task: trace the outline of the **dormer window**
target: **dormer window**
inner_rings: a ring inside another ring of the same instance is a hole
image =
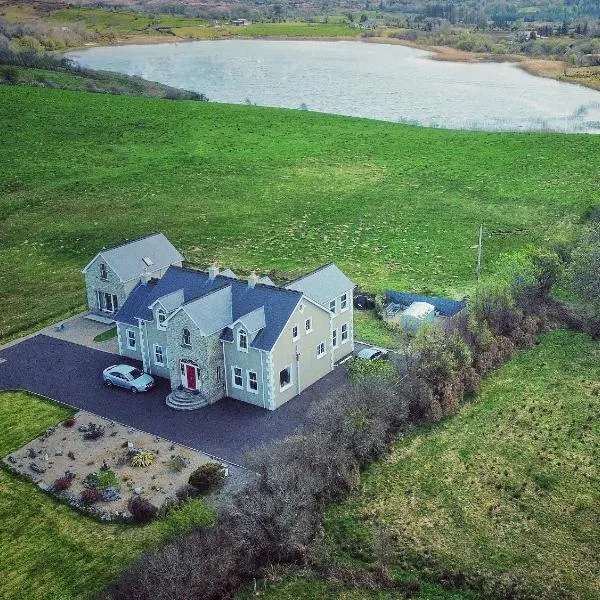
[[[336,310],[336,300],[334,299],[330,301],[329,305],[329,309],[332,314],[335,314]]]
[[[248,349],[248,345],[247,334],[245,330],[241,328],[238,334],[238,350],[245,351],[249,350]]]
[[[105,264],[104,263],[100,263],[99,267],[100,269],[100,279],[103,280],[107,280],[108,276],[107,275],[107,269]]]
[[[164,328],[164,322],[166,321],[167,315],[165,310],[161,308],[160,307],[157,311],[157,323],[159,328]]]
[[[182,344],[185,346],[191,346],[191,334],[189,330],[190,329],[184,328],[182,332]]]

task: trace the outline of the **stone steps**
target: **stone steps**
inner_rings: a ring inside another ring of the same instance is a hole
[[[194,394],[187,391],[174,390],[167,396],[166,401],[167,406],[176,410],[195,410],[203,407],[209,404],[208,400],[200,394]]]

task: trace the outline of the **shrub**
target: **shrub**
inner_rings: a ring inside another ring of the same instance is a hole
[[[120,482],[116,474],[112,470],[108,469],[98,472],[94,472],[87,475],[84,481],[84,485],[89,488],[94,488],[101,491],[111,487],[119,491],[121,487]]]
[[[62,421],[62,425],[67,428],[70,428],[74,426],[76,422],[76,421],[74,417],[68,417]]]
[[[158,511],[157,507],[147,500],[139,496],[133,496],[128,503],[128,508],[132,515],[133,521],[136,523],[146,523],[152,520],[156,516]]]
[[[89,423],[87,430],[83,432],[83,436],[85,440],[96,440],[104,436],[105,432],[105,428],[103,426],[93,423]]]
[[[214,488],[222,482],[225,476],[225,472],[223,467],[220,463],[214,462],[208,462],[197,468],[189,477],[189,484],[191,485],[201,492],[204,493],[208,492]]]
[[[131,462],[132,466],[137,467],[148,467],[153,464],[154,458],[154,454],[149,451],[144,450],[132,456]]]
[[[0,68],[0,78],[6,82],[10,84],[14,84],[18,82],[18,70],[12,66],[8,65]]]
[[[82,491],[80,495],[80,499],[81,503],[85,506],[90,506],[99,500],[101,496],[101,492],[95,488],[87,488]]]
[[[64,491],[70,488],[72,483],[72,477],[68,476],[63,476],[56,479],[53,484],[52,489],[55,491]]]

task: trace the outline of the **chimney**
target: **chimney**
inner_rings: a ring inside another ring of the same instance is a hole
[[[219,268],[216,263],[214,263],[209,267],[208,271],[209,277],[210,280],[214,280],[218,274],[219,272]]]
[[[252,271],[248,277],[248,287],[253,288],[254,288],[259,279],[258,275],[253,271]]]

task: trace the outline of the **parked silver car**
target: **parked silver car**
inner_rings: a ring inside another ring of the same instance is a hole
[[[357,354],[357,358],[364,360],[372,361],[379,359],[387,359],[389,356],[387,351],[383,349],[375,347],[370,347],[360,350]]]
[[[110,366],[103,371],[103,380],[107,386],[115,385],[129,390],[133,393],[143,392],[148,390],[155,385],[155,381],[153,377],[132,366],[124,364]]]

